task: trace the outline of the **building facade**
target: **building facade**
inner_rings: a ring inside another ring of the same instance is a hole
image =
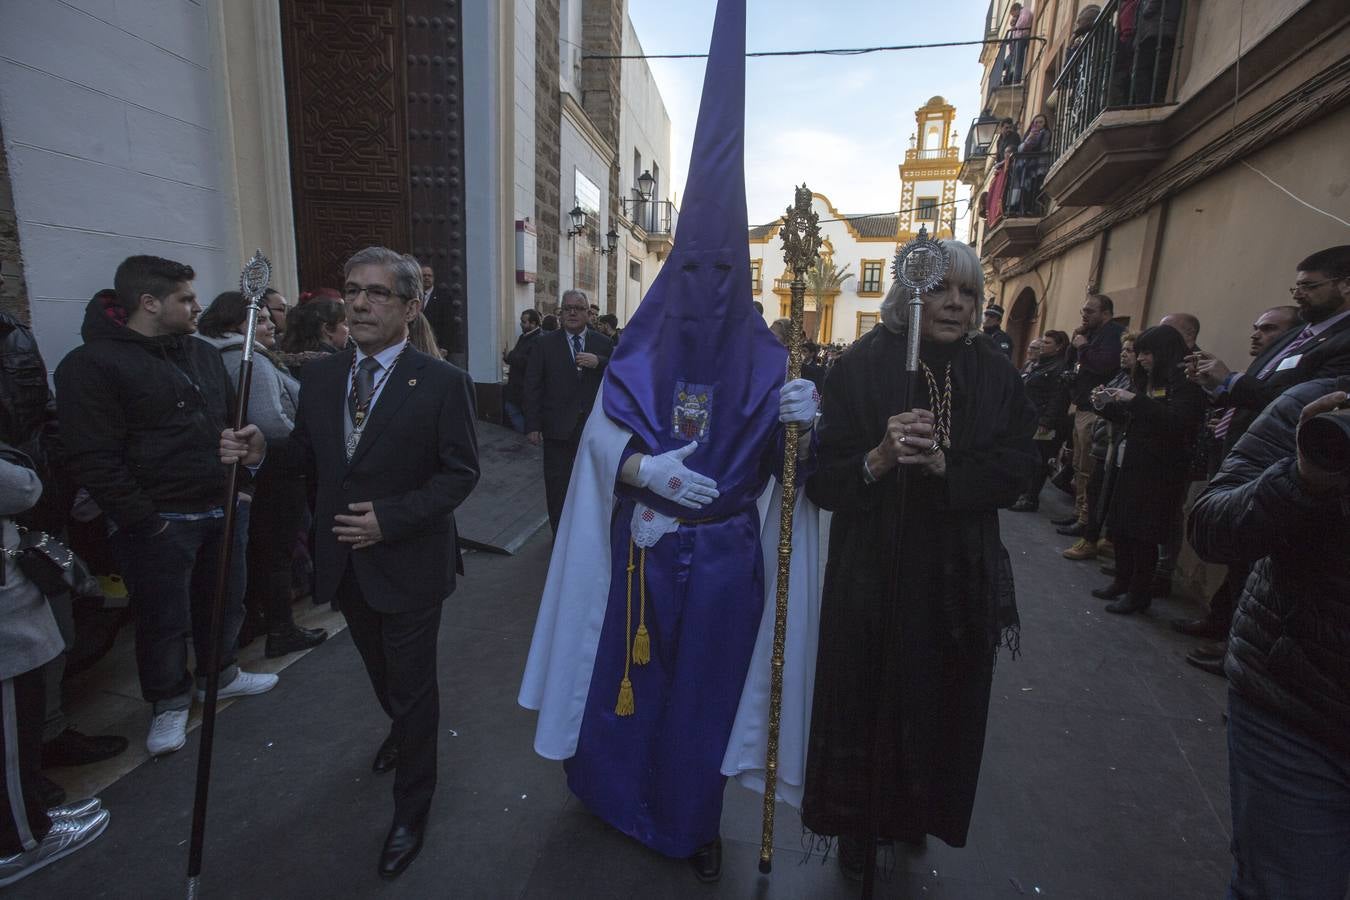
[[[820,220],[822,264],[844,274],[841,283],[806,292],[805,336],[821,343],[849,343],[871,330],[878,321],[880,304],[892,282],[891,264],[899,245],[913,238],[922,227],[934,238],[951,238],[954,234],[957,204],[958,176],[962,167],[953,125],[957,110],[937,95],[915,112],[916,129],[903,163],[899,165],[898,213],[852,214],[840,213],[823,193],[813,193],[813,208]],[[764,306],[765,319],[771,321],[789,314],[791,275],[781,257],[780,220],[749,229],[752,296]]]
[[[1164,0],[1151,4],[1041,0],[1035,7],[1034,35],[1020,73],[1010,63],[1011,44],[986,45],[982,54],[985,119],[1013,118],[1024,135],[1034,115],[1048,115],[1052,134],[1043,158],[1039,180],[1027,183],[1022,205],[995,202],[1000,183],[992,151],[976,142],[973,124],[960,176],[981,196],[987,216],[971,226],[993,293],[1005,308],[1019,363],[1030,338],[1048,329],[1074,330],[1086,292],[1102,292],[1112,297],[1117,318],[1134,331],[1155,324],[1169,312],[1190,312],[1202,322],[1198,343],[1239,371],[1246,365],[1250,324],[1263,309],[1287,303],[1296,263],[1311,252],[1348,242],[1350,135],[1350,19],[1343,5],[1327,0]],[[1007,0],[993,0],[987,21],[1005,22]],[[1191,558],[1187,575],[1194,586],[1204,582],[1204,571]],[[1016,161],[1004,189],[1018,185]]]
[[[154,4],[36,1],[6,4],[0,47],[0,254],[5,282],[0,304],[30,320],[51,369],[77,344],[85,307],[126,256],[146,252],[191,264],[203,302],[236,286],[241,262],[257,247],[273,260],[275,285],[293,301],[300,290],[341,286],[341,261],[361,246],[379,242],[412,253],[436,270],[436,299],[426,311],[451,359],[468,369],[478,385],[480,412],[494,420],[500,411],[501,349],[514,341],[524,308],[554,309],[562,289],[582,285],[605,310],[630,314],[668,249],[674,220],[668,185],[658,184],[640,204],[627,202],[643,171],[669,172],[670,121],[645,61],[609,59],[639,45],[620,0],[497,0],[469,3],[434,0],[170,0]],[[584,227],[572,228],[568,213],[581,206]]]

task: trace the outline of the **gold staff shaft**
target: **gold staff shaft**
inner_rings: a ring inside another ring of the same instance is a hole
[[[785,446],[782,477],[782,496],[775,604],[775,618],[771,664],[760,867],[762,873],[771,871],[783,685],[783,677],[793,530],[797,488],[796,478],[799,447],[799,427],[795,422],[785,425]],[[817,215],[812,209],[812,193],[803,185],[796,190],[794,205],[788,208],[780,234],[784,244],[784,259],[793,276],[790,286],[790,320],[787,380],[800,378],[803,340],[805,273],[815,261],[820,242]]]

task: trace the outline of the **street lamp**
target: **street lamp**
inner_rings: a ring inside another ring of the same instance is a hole
[[[653,195],[655,184],[655,179],[651,174],[649,170],[645,170],[637,180],[637,186],[640,197],[644,201],[650,201]]]
[[[571,225],[568,235],[569,240],[586,231],[586,213],[577,203],[568,214]]]
[[[613,226],[605,236],[606,248],[597,248],[597,252],[602,256],[616,252],[618,244],[619,235]]]
[[[987,148],[994,140],[1001,121],[987,110],[972,122],[970,130],[973,135],[976,147],[982,147]]]

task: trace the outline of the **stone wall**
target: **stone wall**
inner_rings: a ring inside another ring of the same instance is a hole
[[[3,131],[0,127],[0,272],[3,276],[4,286],[0,290],[0,310],[13,315],[28,324],[30,320],[26,283],[24,279],[17,223],[9,174],[8,159],[4,144]]]
[[[617,58],[600,60],[583,58],[581,74],[582,107],[605,139],[617,157],[621,103],[620,84],[622,64]],[[598,55],[616,56],[622,53],[622,41],[625,15],[624,0],[586,0],[583,10],[583,47],[585,56]],[[605,256],[608,271],[605,305],[606,312],[614,313],[617,307],[618,253]],[[609,166],[609,221],[615,221],[619,213],[620,196],[620,165]],[[597,238],[603,244],[604,236]]]

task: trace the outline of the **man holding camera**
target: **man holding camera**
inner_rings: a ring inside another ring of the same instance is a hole
[[[1072,518],[1058,521],[1059,533],[1073,537],[1083,537],[1088,520],[1088,487],[1096,461],[1091,453],[1092,431],[1098,417],[1090,401],[1093,390],[1109,381],[1120,369],[1121,338],[1124,333],[1124,327],[1113,320],[1114,308],[1110,296],[1090,292],[1081,309],[1081,325],[1072,335],[1071,365],[1064,377],[1069,380],[1071,398],[1075,406],[1073,421],[1073,454],[1075,497],[1075,513]]]
[[[1350,572],[1345,565],[1345,537],[1350,531],[1350,414],[1345,407],[1350,378],[1312,380],[1289,389],[1258,417],[1235,446],[1190,515],[1190,540],[1201,558],[1240,567],[1255,563],[1240,596],[1224,666],[1230,684],[1228,736],[1234,866],[1229,897],[1341,897],[1350,881]]]

